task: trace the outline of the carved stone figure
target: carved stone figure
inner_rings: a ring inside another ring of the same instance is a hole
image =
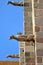
[[[8,57],[13,58],[19,58],[19,54],[15,54],[11,55],[8,55],[7,58],[10,58]]]
[[[18,2],[14,2],[8,1],[8,4],[11,4],[15,6],[28,6],[30,4],[28,3]]]
[[[13,36],[15,35],[10,36],[10,39],[14,39],[18,41],[30,42],[31,41],[35,42],[34,37],[34,35],[33,34],[27,35],[28,34],[24,35],[19,35]]]

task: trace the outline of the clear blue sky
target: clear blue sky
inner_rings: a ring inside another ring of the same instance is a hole
[[[23,12],[23,8],[22,7],[18,7],[11,5],[7,5],[8,0],[0,0],[0,60],[14,60],[16,59],[6,58],[6,55],[11,54],[18,54],[19,52],[18,47],[19,49],[18,42],[15,40],[10,40],[8,39],[10,35],[14,34],[15,36],[17,33],[18,32],[23,32],[23,14],[22,16]],[[10,0],[13,1],[23,1],[21,0]]]

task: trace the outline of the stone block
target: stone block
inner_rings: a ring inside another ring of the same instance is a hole
[[[43,56],[43,50],[41,49],[39,50],[37,50],[37,56]]]
[[[35,17],[39,17],[43,16],[43,9],[35,9]]]
[[[43,4],[43,0],[39,0],[39,3],[42,4]]]
[[[28,12],[33,10],[32,9],[31,5],[30,5],[26,7],[24,7],[24,12]]]
[[[35,53],[33,52],[31,52],[30,55],[31,58],[35,58]]]
[[[43,17],[36,17],[35,20],[35,24],[39,26],[43,26]]]
[[[34,44],[31,40],[31,42],[28,42],[24,45],[29,46],[34,46]]]
[[[36,25],[35,28],[35,32],[40,32],[40,27]]]
[[[19,46],[21,47],[19,48],[24,48],[25,42],[20,42]]]
[[[43,56],[42,58],[42,64],[43,62]]]
[[[37,63],[37,65],[43,65],[42,63]]]
[[[38,9],[43,9],[43,2],[41,3],[39,3],[38,7],[40,8]]]
[[[35,65],[35,63],[31,64],[34,65]]]
[[[24,32],[26,34],[34,34],[32,32],[34,31],[26,31],[26,28]]]
[[[43,43],[37,43],[37,49],[43,49]]]
[[[43,43],[43,38],[36,38],[36,41],[39,43]]]
[[[38,8],[39,0],[34,0],[34,4],[35,8]]]
[[[30,63],[26,63],[26,65],[33,65]]]
[[[37,38],[41,38],[42,40],[43,36],[43,31],[39,32],[36,32],[36,34]]]
[[[42,57],[37,57],[37,63],[42,63]]]
[[[30,57],[30,52],[25,52],[25,57]]]
[[[35,17],[41,16],[40,15],[39,11],[41,11],[39,9],[35,9]]]
[[[35,62],[34,58],[29,58],[31,57],[27,58],[26,59],[26,63],[34,63]]]
[[[30,2],[30,0],[24,0],[24,2]]]
[[[40,26],[40,31],[43,32],[43,26]]]
[[[34,52],[34,46],[26,46],[25,48],[25,52]]]

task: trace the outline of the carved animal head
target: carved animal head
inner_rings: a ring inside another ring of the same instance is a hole
[[[14,35],[10,36],[9,40],[10,39],[14,39]]]

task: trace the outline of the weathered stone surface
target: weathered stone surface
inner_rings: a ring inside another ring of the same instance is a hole
[[[38,9],[40,8],[36,9],[35,10],[35,17],[38,17],[43,16],[43,9]]]
[[[26,28],[24,32],[25,34],[33,34],[32,31],[26,31]],[[25,31],[26,31],[26,32]]]
[[[37,50],[37,56],[43,56],[43,50],[41,49],[39,50]]]
[[[28,62],[30,63],[34,63],[35,61],[35,59],[34,58],[30,58],[32,59]]]
[[[24,65],[24,62],[21,62],[20,65]]]
[[[43,9],[43,0],[36,0],[35,3],[35,8]]]
[[[30,63],[31,64],[27,63],[26,63],[26,65],[33,65]]]
[[[26,63],[34,63],[34,61],[35,63],[34,58],[29,58],[31,57],[27,58],[26,59]]]
[[[24,62],[24,57],[21,57],[20,61],[23,62]]]
[[[32,17],[28,17],[28,14],[25,18],[25,22],[29,27],[31,23],[32,26]],[[28,18],[28,19],[27,20],[27,18]]]
[[[42,57],[37,57],[37,63],[42,63]]]
[[[37,65],[43,65],[43,63],[37,63]]]
[[[34,0],[34,4],[35,8],[38,8],[39,0]]]
[[[39,43],[43,43],[43,38],[36,38],[36,41]]]
[[[30,52],[25,52],[25,57],[30,57]]]
[[[43,0],[39,0],[39,3],[42,4],[43,4]]]
[[[40,31],[40,27],[36,25],[35,28],[35,32],[39,32]]]
[[[31,44],[28,42],[26,42],[25,45],[28,46]]]
[[[36,8],[35,11],[35,17],[38,17],[39,15],[39,11],[38,13]]]
[[[43,38],[43,31],[41,32],[36,32],[37,39],[38,38]]]
[[[39,26],[43,26],[43,17],[36,17],[35,20],[35,24]]]
[[[37,43],[37,49],[43,49],[43,43]]]
[[[43,26],[40,26],[40,31],[43,32]]]
[[[31,42],[26,42],[25,46],[26,45],[27,46],[34,46],[34,44],[31,40]]]
[[[36,65],[33,63],[26,63],[26,65]]]
[[[38,65],[43,65],[42,63],[43,50],[41,50],[41,49],[43,49],[43,45],[42,44],[43,43],[43,27],[40,27],[43,26],[43,10],[42,9],[43,9],[43,6],[42,5],[43,5],[43,0],[35,0],[35,7],[37,7],[35,8],[35,25],[38,25],[35,27],[36,30],[36,37],[37,38],[36,40],[39,44],[37,45],[37,48],[38,50],[37,50],[37,55],[38,55],[37,62],[38,62]],[[24,11],[24,31],[25,31],[25,33],[29,34],[33,32],[33,29],[32,29],[32,18],[31,17],[32,17],[32,13],[31,12],[32,12],[32,7],[30,6],[24,8],[25,11]],[[29,46],[33,46],[33,45],[31,45],[26,42],[27,44],[24,45],[28,46],[28,47],[25,48],[27,50],[25,50],[25,54],[26,52],[29,52],[29,54],[26,56],[26,65],[35,65],[34,62],[35,59],[33,60],[33,59],[31,59],[31,58],[34,58],[34,47],[33,48],[32,47],[29,47]],[[28,1],[32,1],[32,0],[24,0],[26,2],[27,1],[28,2]],[[30,56],[28,59],[27,56]],[[40,3],[40,2],[42,2]],[[30,58],[30,57],[32,57]],[[42,4],[41,3],[42,3]],[[29,15],[30,15],[30,16]],[[30,23],[31,22],[31,23]],[[37,26],[38,26],[38,27]],[[29,48],[28,48],[29,47]],[[40,49],[40,50],[39,49]],[[40,56],[41,56],[41,57]],[[32,64],[33,63],[33,64]]]
[[[24,16],[27,16],[28,14],[28,12],[25,13],[24,11]]]
[[[24,0],[24,2],[31,2],[31,0]]]
[[[23,53],[24,53],[24,48],[20,48],[20,52]]]
[[[31,58],[35,58],[34,52],[31,52],[30,55]]]
[[[32,17],[32,12],[30,12],[32,11],[28,12],[28,17]]]
[[[43,56],[42,58],[42,64],[43,62]]]
[[[26,52],[34,52],[34,46],[26,46],[25,49]]]
[[[24,8],[25,12],[28,11],[26,12],[31,11],[32,11],[31,7],[32,9],[31,4],[30,2],[29,6],[25,7]]]
[[[43,9],[43,3],[39,3],[38,7],[40,8],[38,9]]]
[[[34,63],[31,65],[36,65]]]
[[[20,43],[19,46],[23,48],[24,48],[25,42],[18,42]]]
[[[21,63],[25,62],[24,61],[24,56],[25,58],[24,52],[24,48],[20,47],[20,59]],[[22,64],[21,64],[21,65],[22,65]]]

